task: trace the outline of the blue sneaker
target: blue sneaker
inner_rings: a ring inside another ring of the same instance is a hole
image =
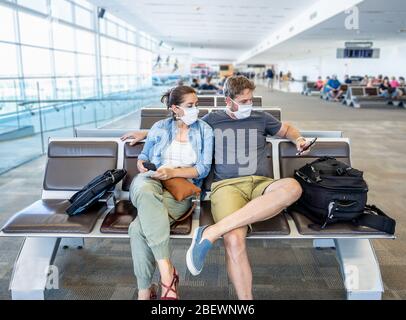
[[[202,241],[202,237],[203,231],[209,226],[203,226],[196,229],[194,233],[192,243],[190,247],[187,252],[186,259],[187,266],[189,270],[192,275],[196,276],[200,274],[202,270],[204,265],[204,261],[208,252],[214,246],[210,241],[206,239]]]

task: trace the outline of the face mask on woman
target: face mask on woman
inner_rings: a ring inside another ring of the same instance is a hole
[[[198,111],[197,107],[186,108],[180,107],[183,110],[184,114],[180,119],[181,120],[187,125],[189,126],[196,122],[198,119],[199,109]]]
[[[254,104],[244,104],[246,105],[239,104],[233,100],[232,100],[234,103],[238,105],[238,110],[234,112],[230,110],[231,113],[238,119],[245,119],[249,117],[250,117],[252,111],[253,105]]]

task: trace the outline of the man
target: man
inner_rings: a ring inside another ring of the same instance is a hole
[[[274,73],[275,75],[273,68],[268,68],[266,72],[266,77],[268,80],[268,89],[274,90],[273,89],[273,85]]]
[[[192,82],[191,87],[195,89],[198,89],[200,85],[199,84],[199,79],[197,78],[193,78]]]
[[[200,86],[199,89],[202,90],[218,90],[218,88],[214,85],[211,83],[212,79],[209,75],[206,79],[206,83]]]
[[[269,169],[266,165],[266,137],[270,135],[290,139],[296,146],[298,151],[303,151],[310,144],[300,134],[298,130],[289,124],[280,122],[268,113],[261,112],[252,110],[252,103],[255,86],[251,81],[242,76],[228,78],[225,84],[224,91],[227,107],[225,111],[213,112],[202,118],[214,129],[215,141],[214,182],[212,186],[210,195],[213,217],[216,223],[211,226],[204,226],[197,229],[194,234],[192,243],[187,254],[187,265],[189,270],[193,275],[197,275],[202,271],[205,259],[214,242],[223,236],[226,253],[226,259],[228,275],[234,286],[239,299],[253,299],[252,292],[252,273],[247,253],[245,240],[251,224],[269,219],[277,215],[300,198],[302,190],[297,181],[291,178],[275,181],[270,178]],[[226,139],[228,144],[223,144]]]
[[[345,75],[345,78],[344,83],[348,85],[352,84],[352,81],[350,77],[348,76],[350,75]]]
[[[339,87],[340,89],[341,84],[337,77],[337,75],[333,75],[331,79],[329,79],[325,87],[325,92],[329,97],[330,98],[334,100],[338,96],[339,92]]]

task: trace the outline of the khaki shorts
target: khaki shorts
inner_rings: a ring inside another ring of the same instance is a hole
[[[219,221],[232,214],[243,207],[249,202],[254,199],[262,196],[267,187],[275,181],[271,178],[258,176],[249,176],[247,177],[242,177],[225,180],[213,183],[210,197],[211,203],[211,207],[213,218],[216,223]],[[250,232],[252,226],[248,226]]]

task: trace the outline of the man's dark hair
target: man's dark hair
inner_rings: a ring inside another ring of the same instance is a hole
[[[244,90],[248,89],[252,91],[254,91],[256,87],[254,83],[244,76],[233,76],[228,78],[225,82],[224,87],[224,93],[225,97],[229,97],[232,99],[241,94]]]

